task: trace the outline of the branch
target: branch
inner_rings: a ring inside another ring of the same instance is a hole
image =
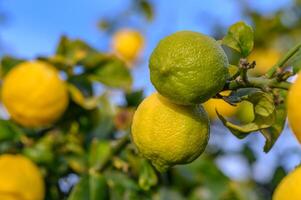
[[[116,143],[112,148],[111,153],[107,155],[99,165],[100,166],[97,166],[95,170],[99,172],[103,172],[108,166],[110,166],[112,160],[112,156],[113,157],[118,154],[125,148],[130,141],[129,135],[127,134],[123,136],[123,137],[116,141]]]
[[[262,77],[249,77],[248,79],[248,83],[242,82],[238,80],[234,80],[230,81],[225,85],[224,90],[235,90],[241,88],[251,88],[249,87],[259,88],[264,90],[268,87],[272,88],[276,88],[288,90],[291,84],[292,83],[290,83],[286,81],[278,82],[276,78],[270,79],[269,79]]]
[[[283,68],[287,61],[297,53],[301,48],[301,43],[298,44],[293,48],[288,51],[273,67],[267,72],[265,76],[268,78],[272,78],[279,69]]]

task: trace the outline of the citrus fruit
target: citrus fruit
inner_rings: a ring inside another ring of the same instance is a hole
[[[149,159],[156,168],[160,171],[164,171],[169,167],[178,164],[183,164],[191,162],[197,158],[204,150],[207,144],[209,137],[209,120],[201,105],[185,106],[175,104],[171,102],[157,93],[154,93],[143,101],[139,106],[134,115],[132,126],[132,139],[138,150],[145,158]]]
[[[233,106],[223,100],[224,99],[211,98],[203,104],[205,111],[207,112],[210,119],[214,119],[218,117],[217,116],[216,110],[219,111],[217,112],[223,116],[228,117],[229,117],[233,116],[236,112],[237,108],[237,106]],[[230,91],[225,91],[220,93],[222,94],[220,95],[224,95],[226,96],[230,94]]]
[[[273,65],[277,63],[277,62],[280,58],[281,54],[277,49],[271,48],[269,49],[257,49],[252,52],[248,58],[249,61],[256,61],[256,65],[254,69],[250,69],[249,71],[250,75],[259,76],[265,74]]]
[[[245,101],[241,101],[243,102],[239,103],[236,114],[236,116],[240,122],[244,124],[249,123],[253,121],[255,117],[253,105],[251,102]]]
[[[300,186],[301,184],[301,167],[299,167],[297,168],[286,176],[282,180],[275,190],[273,196],[273,200],[300,200],[301,194]]]
[[[32,161],[25,157],[20,155],[15,155],[5,154],[0,156],[0,200],[44,200],[44,183],[42,175],[38,168]]]
[[[52,66],[46,63],[39,61],[34,61],[32,62],[24,62],[13,68],[4,78],[2,89],[2,100],[5,107],[14,121],[26,127],[38,127],[48,125],[56,121],[64,112],[68,104],[68,93],[64,82],[60,79],[58,71]]]
[[[151,55],[149,64],[151,81],[160,94],[177,104],[187,105],[203,103],[216,94],[223,88],[227,78],[228,78],[228,60],[225,53],[216,40],[200,33],[188,31],[181,31],[173,34],[162,39],[154,50]]]
[[[140,32],[130,29],[122,29],[120,30],[114,34],[112,42],[112,46],[113,50],[118,56],[127,61],[135,61],[141,52],[144,45],[144,39]]]
[[[300,102],[301,96],[301,72],[299,72],[297,78],[289,90],[287,100],[287,106],[288,118],[289,124],[292,130],[296,137],[299,141],[301,144],[301,125],[300,121],[301,117],[301,106]]]

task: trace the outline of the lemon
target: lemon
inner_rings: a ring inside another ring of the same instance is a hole
[[[301,125],[300,121],[301,117],[301,106],[300,102],[301,96],[301,72],[299,72],[296,80],[293,84],[289,90],[287,100],[287,106],[288,118],[289,124],[292,130],[296,137],[299,141],[301,144]]]
[[[37,166],[31,161],[25,157],[20,155],[15,155],[5,154],[0,156],[0,200],[44,200],[44,183],[42,175],[39,170]]]
[[[204,102],[222,90],[228,76],[228,60],[223,50],[217,42],[212,38],[197,32],[185,31],[180,31],[168,36],[160,41],[158,45],[154,50],[151,55],[149,64],[151,81],[160,94],[168,98],[175,103],[185,105],[198,104]]]
[[[120,30],[114,34],[112,42],[112,48],[115,53],[121,58],[125,60],[130,62],[136,60],[143,48],[144,44],[144,39],[140,32],[130,29],[122,29]]]
[[[277,63],[281,56],[281,54],[277,49],[271,48],[269,49],[257,49],[252,52],[248,58],[249,61],[256,61],[256,65],[254,69],[250,69],[249,72],[251,75],[258,76],[265,74],[273,65]]]
[[[132,139],[138,150],[145,158],[149,159],[156,168],[160,171],[164,171],[173,165],[189,163],[196,159],[204,150],[207,144],[209,137],[209,122],[208,117],[201,106],[184,106],[171,103],[170,101],[156,93],[154,93],[143,101],[139,106],[134,115],[132,126]]]
[[[68,93],[64,82],[59,77],[58,71],[52,66],[46,63],[39,61],[35,61],[33,62],[24,62],[13,68],[4,78],[2,89],[2,99],[3,103],[13,120],[26,127],[38,127],[48,125],[56,121],[64,112],[68,104]]]
[[[233,106],[226,102],[222,99],[219,99],[211,98],[203,104],[205,110],[208,114],[210,119],[214,119],[217,118],[216,109],[220,115],[227,117],[231,117],[235,114],[237,110],[237,106]],[[221,94],[226,96],[230,94],[231,91],[225,91],[221,93]]]
[[[277,187],[273,195],[273,200],[300,200],[301,196],[301,192],[300,188],[301,182],[301,167],[298,167],[284,178]]]

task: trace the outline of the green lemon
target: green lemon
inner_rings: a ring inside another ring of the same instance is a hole
[[[207,115],[201,105],[184,106],[175,104],[171,102],[157,93],[154,93],[143,101],[139,106],[134,115],[132,126],[132,139],[140,154],[151,161],[154,166],[160,171],[164,171],[173,165],[189,163],[196,159],[204,150],[208,142],[209,136],[209,120]]]
[[[175,103],[183,105],[189,105],[203,103],[222,90],[229,75],[227,66],[229,65],[227,57],[225,53],[217,41],[210,37],[200,33],[188,31],[179,31],[161,40],[151,55],[149,64],[151,81],[159,93]]]

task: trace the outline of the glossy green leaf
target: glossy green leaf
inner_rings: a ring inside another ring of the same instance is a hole
[[[89,75],[92,80],[100,82],[109,87],[125,89],[127,90],[131,88],[132,83],[132,79],[131,74],[129,70],[124,62],[118,59],[114,59],[110,61],[101,66],[100,66],[96,69]]]
[[[12,122],[8,120],[2,120],[1,118],[0,123],[0,141],[9,140],[15,140],[19,138],[23,133],[23,131],[17,126]]]
[[[253,48],[254,42],[254,37],[252,27],[251,27],[244,22],[238,22],[231,26],[228,30],[227,35],[223,38],[222,43],[222,44],[234,49],[241,53],[242,57],[246,57],[249,55]]]
[[[93,140],[91,146],[90,145],[89,157],[89,161],[90,167],[96,167],[100,165],[103,161],[103,159],[107,157],[109,155],[111,155],[112,151],[111,145],[110,145],[109,141],[101,140]]]
[[[249,133],[257,131],[263,129],[271,127],[274,123],[276,118],[276,113],[273,98],[273,96],[267,93],[262,92],[258,91],[252,91],[249,95],[245,96],[242,97],[243,100],[247,100],[253,104],[254,112],[255,117],[253,121],[249,123],[241,125],[237,125],[233,123],[228,121],[221,115],[217,112],[218,116],[221,120],[225,127],[226,126],[237,138],[242,138],[246,137]]]
[[[96,200],[105,199],[109,199],[109,189],[105,178],[103,175],[96,172],[90,172],[89,175],[89,192],[90,200]]]
[[[276,117],[275,122],[271,125],[273,126],[260,130],[260,131],[264,136],[266,138],[266,142],[264,147],[264,151],[267,152],[273,147],[274,143],[275,143],[282,132],[284,128],[287,115],[285,104],[281,104],[277,106],[276,107]]]
[[[89,177],[87,176],[83,176],[79,181],[74,187],[72,190],[71,194],[69,195],[68,200],[90,200],[89,183]]]

